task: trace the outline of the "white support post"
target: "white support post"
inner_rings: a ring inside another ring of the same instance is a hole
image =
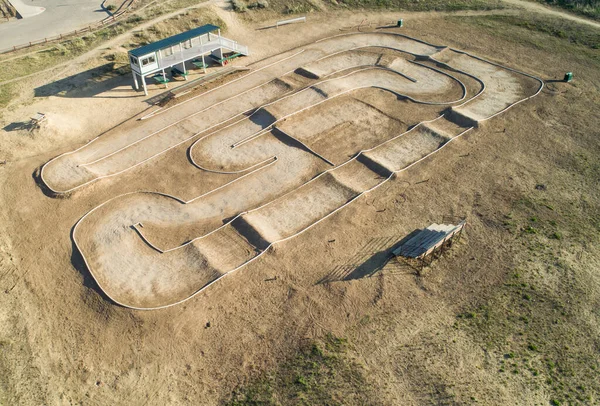
[[[134,88],[135,90],[139,90],[138,82],[137,79],[135,71],[132,70],[132,72],[134,83]]]
[[[181,63],[182,65],[182,70],[184,73],[184,74],[186,73],[185,66],[185,59],[183,53],[183,47],[182,43],[179,44],[180,48],[180,53],[182,61]],[[187,77],[185,74],[183,79],[187,81]]]
[[[166,83],[166,74],[164,69],[163,67],[162,72],[163,79],[165,82],[165,88],[168,89],[168,83]]]
[[[221,37],[221,33],[219,28],[218,31],[218,37]]]
[[[146,83],[145,76],[141,75],[141,79],[143,87],[144,93],[147,97],[148,93]]]
[[[220,61],[221,65],[223,66],[223,48],[218,48],[214,50],[213,49],[212,54],[213,56]]]
[[[205,57],[203,53],[202,56],[202,61],[204,74],[206,74],[206,70]]]

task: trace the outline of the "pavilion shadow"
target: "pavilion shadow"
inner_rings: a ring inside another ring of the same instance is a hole
[[[138,93],[131,87],[132,80],[131,80],[129,68],[125,66],[121,66],[117,68],[115,62],[111,62],[94,68],[68,77],[39,87],[34,90],[35,97],[45,97],[52,96],[74,98],[88,98],[97,96],[104,98],[114,98],[137,97]],[[106,91],[118,92],[120,94],[111,94],[104,96],[98,96]],[[126,88],[118,89],[116,88],[126,86]]]

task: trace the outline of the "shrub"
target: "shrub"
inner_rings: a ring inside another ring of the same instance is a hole
[[[257,1],[252,3],[247,6],[249,9],[260,8],[258,9],[268,8],[269,6],[269,4],[267,0],[259,0]]]
[[[245,3],[241,0],[232,0],[232,6],[234,11],[239,12],[245,12],[247,11],[247,7]]]

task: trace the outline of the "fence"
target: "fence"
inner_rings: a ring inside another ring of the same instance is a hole
[[[0,54],[4,54],[31,47],[35,45],[44,44],[49,42],[62,40],[74,36],[93,31],[100,28],[110,26],[116,23],[118,18],[125,14],[134,2],[136,0],[130,0],[128,5],[125,7],[120,7],[116,13],[96,23],[90,25],[81,29],[51,37],[48,37],[38,40],[31,41],[25,44],[17,45],[0,51]]]
[[[239,44],[235,41],[223,37],[219,37],[219,41],[218,39],[219,44],[232,50],[233,51],[241,53],[245,55],[248,55],[249,51],[247,46],[240,44]]]
[[[302,22],[306,22],[306,16],[302,17],[286,20],[278,21],[276,24],[276,28],[277,28],[281,25],[291,24],[296,23]]]

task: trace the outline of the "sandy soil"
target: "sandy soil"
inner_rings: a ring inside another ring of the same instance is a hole
[[[84,252],[93,252],[93,260],[139,270],[138,265],[160,266],[164,271],[155,284],[146,282],[144,271],[106,279],[138,299],[139,291],[131,291],[131,279],[137,279],[155,303],[183,296],[255,254],[251,235],[237,236],[229,226],[181,250],[161,254],[143,241],[131,226],[140,222],[140,215],[154,218],[135,227],[162,249],[171,249],[218,226],[224,218],[263,202],[234,198],[242,191],[264,191],[266,201],[276,198],[268,193],[282,175],[291,181],[282,192],[289,192],[332,166],[307,151],[282,143],[280,135],[271,132],[255,141],[271,151],[263,157],[290,155],[304,168],[289,174],[274,164],[242,179],[246,185],[210,202],[210,197],[186,204],[155,193],[167,193],[187,202],[238,177],[204,172],[191,165],[185,153],[196,140],[192,139],[162,154],[155,162],[86,186],[71,196],[59,199],[44,195],[36,173],[44,163],[126,120],[119,130],[132,128],[132,141],[149,134],[127,119],[148,107],[132,98],[48,98],[9,113],[6,119],[18,121],[38,110],[49,113],[49,122],[38,134],[2,133],[11,149],[8,163],[0,168],[2,193],[1,280],[2,357],[0,367],[8,382],[1,381],[7,404],[218,404],[237,386],[256,372],[273,367],[303,340],[331,332],[351,338],[357,358],[383,404],[423,404],[435,399],[435,385],[440,378],[462,388],[463,403],[469,403],[470,384],[483,404],[526,404],[548,402],[546,394],[501,382],[495,369],[484,366],[489,354],[466,333],[452,328],[460,307],[495,288],[515,260],[515,246],[498,223],[516,197],[548,178],[560,193],[571,194],[570,177],[555,178],[549,162],[559,162],[566,148],[581,148],[576,137],[564,137],[566,119],[560,108],[590,94],[595,73],[581,65],[578,86],[540,96],[521,104],[449,144],[432,159],[414,167],[303,234],[284,243],[180,306],[152,312],[135,311],[112,304],[93,280],[71,239],[72,228],[83,215],[107,200],[132,192],[102,207],[87,225]],[[440,109],[427,107],[413,116],[409,101],[399,100],[380,90],[363,90],[316,107],[325,115],[343,111],[337,103],[369,105],[369,119],[355,129],[344,127],[344,119],[323,130],[341,129],[341,138],[362,137],[371,121],[394,130],[372,134],[362,143],[329,144],[303,126],[295,135],[292,120],[309,125],[311,114],[298,114],[281,128],[339,165],[351,152],[383,143],[417,122],[434,119]],[[255,215],[247,220],[265,240],[280,238],[312,221],[305,202],[320,203],[319,217],[379,181],[366,163],[355,160],[312,183],[319,193],[298,194],[303,188]],[[469,215],[470,227],[467,241],[422,280],[391,263],[374,277],[362,278],[356,267],[416,228],[439,221],[444,214]],[[444,43],[548,78],[568,69],[565,60],[552,65],[553,57],[520,45],[509,50],[488,36],[455,30],[446,21],[422,19],[403,32],[437,43]],[[254,31],[243,24],[232,24],[230,36],[253,38],[256,47],[273,55],[328,35],[365,18],[384,22],[391,15],[359,13],[353,17],[314,16],[314,20],[293,30]],[[441,139],[464,127],[436,122],[412,131],[402,145],[391,141],[385,146],[434,150]],[[518,97],[530,95],[530,86],[510,75],[496,82],[525,89]],[[130,257],[103,249],[113,244],[136,253],[134,267]],[[383,155],[371,157],[393,171],[412,161],[385,163]],[[570,130],[581,133],[595,122],[589,117]],[[168,125],[170,113],[160,114],[150,120]],[[106,143],[94,158],[114,151],[111,141]],[[231,256],[222,256],[223,245],[229,246]],[[289,210],[299,211],[298,218],[284,215]],[[167,262],[154,261],[157,256],[169,257]],[[472,114],[490,114],[479,107]],[[390,111],[393,104],[407,113]],[[107,113],[101,116],[95,112],[100,106]],[[279,89],[268,95],[277,99]],[[173,267],[186,271],[173,274]]]
[[[366,61],[363,54],[346,50],[377,46],[428,59],[445,49],[391,33],[378,32],[337,36],[317,42],[312,46],[291,50],[272,63],[268,63],[239,78],[165,109],[144,120],[118,127],[72,153],[63,154],[42,167],[41,179],[51,191],[69,191],[88,185],[94,180],[119,175],[166,152],[201,134],[189,149],[190,160],[201,170],[227,175],[252,171],[236,181],[231,181],[185,208],[171,196],[155,196],[151,205],[146,194],[127,195],[125,204],[117,198],[85,215],[73,230],[73,239],[88,268],[105,293],[117,303],[134,308],[158,308],[180,303],[226,274],[236,271],[274,246],[305,231],[357,198],[388,180],[390,176],[416,163],[440,149],[451,139],[471,129],[457,127],[456,133],[442,135],[423,125],[406,135],[389,133],[386,140],[376,143],[363,154],[363,149],[350,150],[347,155],[354,156],[372,172],[357,171],[366,180],[381,177],[380,182],[365,189],[356,187],[362,179],[339,182],[341,178],[329,173],[309,172],[316,156],[328,163],[332,162],[312,149],[284,131],[266,132],[275,125],[306,111],[305,120],[289,124],[290,128],[305,127],[315,135],[326,129],[311,124],[311,110],[322,103],[328,111],[328,102],[357,89],[374,88],[385,90],[416,104],[439,105],[442,109],[467,100],[448,117],[465,116],[475,122],[489,118],[515,103],[537,94],[535,87],[529,95],[518,83],[531,78],[463,54],[455,61],[452,56],[445,56],[444,63],[452,70],[464,72],[484,85],[468,96],[466,86],[448,72],[417,63],[389,53]],[[222,221],[231,236],[239,232],[237,239],[246,240],[256,255],[248,257],[247,250],[242,250],[238,259],[224,261],[233,266],[229,269],[214,265],[233,255],[224,244],[220,250],[210,249],[208,255],[203,247],[213,232],[196,236],[184,245],[161,249],[144,231],[144,224],[151,224],[152,234],[160,234],[161,225],[169,230],[181,224],[199,223],[205,225]],[[290,94],[265,104],[273,95],[254,97],[256,111],[244,118],[243,112],[249,108],[244,99],[239,107],[235,90],[251,95],[254,88],[272,84],[274,80],[286,83]],[[363,116],[368,128],[381,124],[369,117],[369,112],[382,115],[371,107],[366,113],[345,111],[338,116],[338,124],[353,123],[356,115]],[[305,81],[294,77],[296,69],[316,81],[296,90],[293,84]],[[333,68],[327,68],[327,51],[331,51]],[[221,130],[203,135],[208,129],[225,126]],[[318,175],[303,186],[303,179]],[[227,112],[225,117],[216,115],[213,111]],[[266,173],[260,172],[263,165],[271,170]],[[183,114],[193,115],[193,122]],[[241,115],[241,119],[225,125]],[[210,107],[211,100],[219,107]],[[215,115],[222,121],[214,123]]]

